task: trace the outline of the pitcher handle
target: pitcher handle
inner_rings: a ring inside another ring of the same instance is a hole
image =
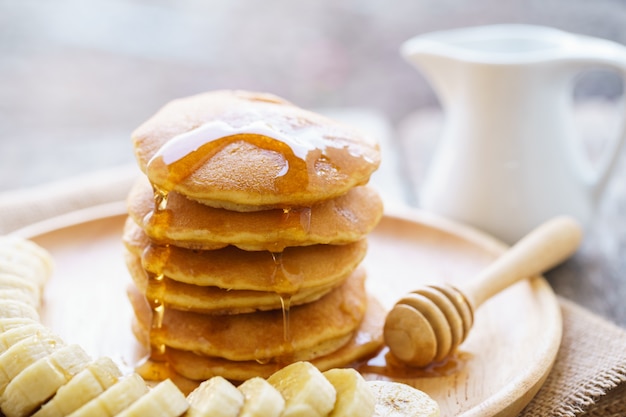
[[[594,67],[603,67],[611,69],[621,74],[625,91],[626,87],[626,46],[607,40],[582,36],[577,36],[577,46],[571,50],[571,54],[566,60],[569,67],[575,69],[576,76],[582,70]],[[626,140],[626,92],[622,95],[621,116],[618,129],[618,135],[612,139],[612,149],[605,150],[591,185],[591,196],[595,204],[599,200],[605,189],[611,174],[617,162],[622,148]]]

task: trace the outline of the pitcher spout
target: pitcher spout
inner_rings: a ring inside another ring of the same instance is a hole
[[[402,56],[411,64],[421,72],[435,91],[443,107],[446,108],[446,103],[451,101],[457,86],[459,69],[455,57],[446,51],[441,44],[426,37],[417,36],[403,43],[400,50]]]
[[[475,74],[469,67],[476,68],[478,73],[484,73],[487,67],[493,70],[518,66],[528,70],[528,63],[546,63],[554,60],[565,50],[564,45],[571,43],[569,35],[556,29],[539,26],[516,24],[496,25],[465,28],[421,34],[403,42],[400,51],[402,56],[423,73],[444,103],[450,100],[455,91],[462,87],[459,83],[467,83],[467,74]]]

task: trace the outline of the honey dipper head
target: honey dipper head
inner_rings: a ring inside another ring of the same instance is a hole
[[[466,337],[473,322],[473,315],[472,308],[464,296],[452,286],[429,286],[408,294],[397,302],[387,316],[384,328],[384,339],[392,354],[398,359],[410,365],[421,367],[444,360]]]
[[[330,199],[346,193],[353,186],[365,184],[380,162],[379,148],[376,142],[363,133],[315,113],[300,108],[276,96],[252,92],[223,90],[206,93],[171,101],[132,133],[135,155],[140,167],[148,176],[152,184],[165,191],[173,190],[190,198],[211,206],[240,211],[249,211],[299,206],[309,206],[314,202]]]

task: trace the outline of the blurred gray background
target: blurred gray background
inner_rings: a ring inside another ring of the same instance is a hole
[[[306,108],[341,107],[362,107],[382,112],[395,126],[416,109],[437,105],[437,100],[422,76],[400,57],[397,50],[403,41],[419,33],[465,26],[513,22],[545,25],[626,43],[626,0],[540,0],[518,1],[478,0],[326,0],[304,1],[282,0],[155,0],[0,0],[0,191],[19,188],[94,170],[133,162],[129,133],[169,99],[218,88],[240,88],[276,93]],[[623,84],[615,74],[591,74],[578,86],[576,96],[598,96],[612,99],[621,94]]]

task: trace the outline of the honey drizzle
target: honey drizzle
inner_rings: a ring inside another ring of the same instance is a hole
[[[290,312],[290,308],[292,296],[290,295],[279,295],[281,303],[281,307],[283,322],[283,342],[291,347],[290,319],[289,318]],[[287,350],[293,350],[292,348]]]
[[[309,233],[311,229],[311,221],[312,211],[311,207],[304,207],[300,209],[300,223],[303,230],[307,233]]]
[[[166,346],[163,340],[163,321],[165,310],[165,305],[163,301],[165,289],[164,281],[164,276],[162,273],[158,275],[149,273],[148,285],[146,291],[146,296],[152,315],[150,323],[150,356],[152,360],[162,361],[165,360]]]
[[[444,360],[430,364],[425,367],[416,367],[410,366],[400,361],[389,351],[388,347],[384,347],[377,355],[364,362],[355,366],[358,371],[363,374],[374,374],[383,376],[397,380],[403,380],[419,378],[433,378],[446,377],[459,374],[465,369],[467,363],[472,357],[471,353],[460,351],[456,351],[447,356]]]
[[[283,330],[283,336],[284,350],[291,351],[291,343],[290,320],[289,320],[292,296],[300,289],[302,282],[302,278],[301,274],[292,274],[286,271],[283,261],[283,252],[270,252],[275,266],[272,273],[272,282],[273,289],[279,298],[281,307]]]
[[[166,312],[165,295],[166,289],[164,268],[170,256],[170,244],[161,245],[153,242],[142,253],[142,263],[148,256],[150,251],[156,255],[151,257],[150,270],[145,270],[148,279],[144,296],[150,309],[151,314],[148,333],[148,355],[137,368],[137,372],[147,380],[160,380],[170,377],[173,373],[167,362],[167,347],[164,340],[165,336],[164,318]],[[167,209],[168,191],[153,185],[154,208],[144,217],[144,224],[152,230],[154,235],[160,235],[163,228],[168,226],[171,221],[172,213]]]
[[[171,191],[178,184],[186,179],[228,145],[238,142],[247,142],[259,148],[276,152],[282,155],[285,160],[284,164],[276,174],[274,181],[274,186],[279,193],[291,193],[301,190],[307,186],[309,181],[309,174],[307,166],[307,158],[316,156],[319,151],[317,147],[326,141],[304,129],[300,136],[291,137],[282,133],[263,122],[257,121],[241,127],[235,128],[226,123],[219,121],[207,123],[187,132],[174,137],[163,145],[153,156],[146,165],[149,178],[159,178],[159,187],[165,191]]]

